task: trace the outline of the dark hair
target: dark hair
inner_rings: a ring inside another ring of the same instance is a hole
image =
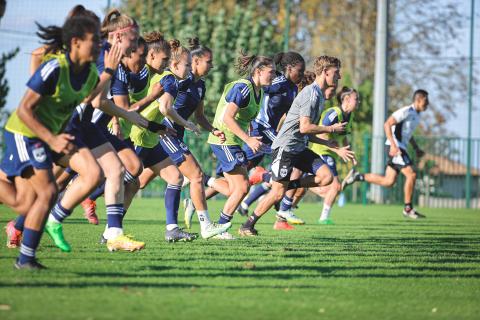
[[[143,35],[143,37],[147,47],[147,51],[153,50],[156,52],[162,51],[164,52],[168,55],[170,55],[170,51],[171,49],[169,43],[164,37],[162,33],[157,31],[153,31]]]
[[[349,87],[346,86],[342,87],[341,91],[337,93],[337,101],[339,105],[341,105],[345,97],[353,93],[358,93],[356,89]]]
[[[143,46],[147,47],[147,44],[145,40],[141,35],[138,39],[138,46],[141,47],[139,46]]]
[[[86,15],[75,15],[67,19],[62,27],[52,26],[45,27],[36,22],[36,24],[39,29],[36,34],[43,40],[42,43],[47,46],[47,53],[61,50],[70,51],[71,40],[74,38],[79,38],[83,39],[86,33],[97,33],[100,27],[98,21],[91,17]]]
[[[413,99],[415,99],[417,95],[422,96],[420,97],[428,98],[428,92],[426,90],[422,89],[418,89],[414,92],[413,97]]]
[[[314,72],[307,70],[306,70],[302,79],[298,85],[297,84],[299,93],[305,86],[312,84],[315,80],[316,76]]]
[[[83,5],[75,5],[77,6],[73,7],[67,16],[67,19],[76,16],[88,16],[95,20],[100,24],[100,20],[98,16],[92,11],[91,10],[87,10]]]
[[[284,73],[288,65],[289,66],[295,66],[300,63],[304,65],[305,65],[305,60],[299,53],[291,51],[289,52],[281,52],[276,54],[273,59],[278,70]]]
[[[247,75],[251,76],[256,69],[260,69],[270,65],[275,64],[272,58],[264,56],[251,55],[247,55],[244,51],[240,51],[240,55],[237,59],[237,63],[235,65],[237,72],[241,75]]]
[[[196,56],[197,57],[202,57],[206,54],[208,53],[212,53],[211,49],[205,46],[201,45],[198,37],[194,37],[196,38],[189,38],[188,41],[188,46],[192,57]]]

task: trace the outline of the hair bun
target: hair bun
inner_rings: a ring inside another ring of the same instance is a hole
[[[189,46],[190,50],[194,50],[198,48],[199,46],[200,48],[200,42],[198,37],[193,37],[195,38],[189,38],[188,41]]]
[[[164,37],[162,33],[158,31],[151,31],[153,32],[145,33],[143,36],[144,39],[146,43],[150,43],[154,42],[163,41],[164,39]]]
[[[170,41],[169,39],[169,44],[171,48],[173,51],[177,49],[181,46],[180,41],[176,39],[171,39]]]

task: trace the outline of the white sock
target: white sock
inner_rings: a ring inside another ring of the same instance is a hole
[[[207,182],[207,184],[209,187],[213,187],[214,183],[216,179],[212,177],[210,177]]]
[[[167,231],[171,231],[176,228],[178,228],[178,224],[168,224],[166,227]]]
[[[324,203],[323,208],[321,215],[320,220],[327,220],[329,218],[331,207],[329,205],[325,204]]]
[[[107,228],[103,234],[104,238],[108,240],[113,239],[121,235],[123,235],[123,230],[122,228],[110,227],[112,228]]]
[[[55,215],[49,214],[48,219],[49,222],[60,223],[61,223],[61,222],[57,220],[54,216]]]
[[[201,229],[202,230],[204,230],[211,222],[209,215],[208,210],[199,211],[201,210],[197,211],[197,217],[198,217]]]

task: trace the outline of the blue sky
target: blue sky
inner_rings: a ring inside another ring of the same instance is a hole
[[[33,34],[36,29],[34,21],[47,25],[52,24],[61,25],[67,12],[75,5],[80,2],[86,7],[96,12],[99,16],[103,16],[103,11],[107,5],[107,0],[7,0],[6,14],[0,24],[0,52],[8,51],[18,46],[22,49],[15,59],[7,64],[7,78],[10,84],[10,92],[7,98],[7,108],[12,109],[16,107],[24,92],[29,73],[28,66],[30,52],[39,46],[38,38]],[[467,98],[463,101],[459,101],[457,109],[457,117],[448,121],[449,130],[462,137],[467,137]],[[464,37],[460,38],[454,45],[458,46],[461,56],[468,56],[468,23],[463,33]],[[473,114],[473,137],[480,138],[480,110],[476,110]],[[463,12],[469,12],[470,0],[463,0],[457,2]],[[480,18],[477,14],[475,41],[478,45],[480,39]],[[480,56],[479,48],[476,44],[474,57]],[[428,81],[434,81],[434,79],[425,79],[423,87],[428,88]],[[478,99],[474,99],[474,106],[479,109]],[[119,4],[119,0],[112,0],[112,5]],[[476,13],[480,12],[480,3],[476,9]],[[476,70],[478,70],[478,62],[477,58]],[[476,91],[479,97],[477,86]]]

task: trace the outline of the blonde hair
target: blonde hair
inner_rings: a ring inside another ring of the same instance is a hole
[[[325,70],[332,67],[340,68],[341,67],[341,63],[339,59],[335,57],[329,56],[320,56],[315,59],[313,68],[314,70],[315,75],[319,75]]]
[[[146,41],[147,51],[152,50],[156,52],[160,52],[160,51],[164,52],[168,55],[170,55],[170,47],[169,43],[164,37],[162,33],[158,31],[151,31],[153,32],[145,33],[142,38]]]
[[[109,34],[118,30],[129,28],[129,27],[137,29],[139,24],[134,19],[127,15],[123,14],[117,9],[111,9],[107,14],[104,19],[101,26],[101,31],[103,38],[107,38]],[[126,31],[121,33],[124,33],[128,30],[124,30]]]
[[[171,39],[173,40],[169,40],[170,52],[171,52],[170,57],[170,62],[178,62],[183,57],[181,56],[185,54],[189,55],[190,51],[185,47],[181,45],[180,41],[176,39]]]

